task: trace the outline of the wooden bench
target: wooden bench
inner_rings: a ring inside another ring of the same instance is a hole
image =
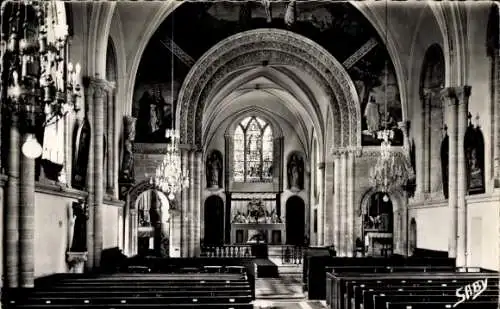
[[[418,300],[424,300],[439,303],[447,303],[453,300],[453,304],[460,299],[456,295],[456,290],[477,280],[488,278],[488,286],[477,300],[482,296],[486,297],[484,301],[498,300],[498,274],[492,273],[469,273],[447,272],[445,273],[389,273],[385,274],[375,273],[353,273],[327,274],[327,303],[330,308],[339,309],[372,309],[385,308],[387,302],[401,303],[406,299],[409,303],[414,301],[418,305]]]
[[[255,294],[254,287],[249,281],[246,273],[193,273],[157,274],[153,273],[139,274],[123,273],[125,274],[97,275],[79,275],[57,276],[53,278],[38,282],[33,289],[24,289],[10,290],[4,303],[6,308],[78,308],[82,307],[103,308],[199,308],[239,308],[243,309],[252,308],[252,302]]]

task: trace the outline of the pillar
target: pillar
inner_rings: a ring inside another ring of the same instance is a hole
[[[9,288],[13,288],[18,287],[18,264],[19,226],[19,211],[18,207],[19,201],[19,167],[20,145],[19,132],[17,128],[18,123],[16,115],[12,115],[10,124],[9,143],[9,152],[7,170],[8,178],[5,215],[5,234],[4,261],[5,265],[4,272],[4,287]]]
[[[455,91],[457,98],[456,103],[458,104],[457,113],[458,122],[457,123],[458,128],[457,145],[457,169],[456,173],[457,185],[457,221],[457,266],[465,266],[467,259],[467,215],[466,202],[465,198],[467,194],[467,176],[465,150],[464,140],[465,138],[465,134],[468,124],[468,101],[471,91],[471,86],[455,87]]]
[[[348,230],[347,215],[348,203],[347,199],[348,195],[347,170],[347,153],[345,150],[341,155],[340,165],[341,167],[340,175],[341,189],[340,200],[341,198],[340,205],[341,205],[340,210],[340,251],[342,256],[347,256],[347,240],[349,236]]]
[[[447,117],[449,141],[449,181],[448,186],[449,190],[448,205],[449,220],[450,224],[449,229],[448,256],[452,258],[457,258],[457,224],[458,220],[457,215],[458,214],[457,210],[457,185],[458,185],[456,176],[457,168],[457,109],[455,93],[452,88],[444,88],[441,94],[447,106]]]
[[[500,48],[495,51],[496,58],[495,56],[494,79],[494,98],[492,102],[493,106],[494,118],[493,134],[494,138],[493,140],[494,150],[493,148],[494,156],[494,165],[493,167],[494,185],[495,188],[500,188]],[[498,8],[500,9],[500,5]]]
[[[190,187],[186,188],[188,192],[188,208],[187,215],[185,219],[185,223],[187,227],[187,236],[189,248],[187,257],[193,257],[194,251],[194,229],[195,221],[194,223],[195,216],[194,218],[195,200],[195,184],[197,171],[195,165],[195,153],[191,150],[188,155],[189,170],[188,169],[191,180]]]
[[[34,251],[35,229],[35,174],[35,164],[34,159],[29,158],[22,154],[21,155],[20,173],[19,220],[19,287],[24,288],[29,288],[34,287]],[[27,135],[22,140],[26,139]]]
[[[201,196],[201,190],[203,183],[203,159],[202,152],[199,150],[195,151],[196,173],[195,178],[191,183],[191,185],[195,191],[195,198],[193,222],[194,224],[194,251],[193,253],[195,257],[200,255],[201,251],[200,245],[201,237],[201,209],[202,205]]]
[[[333,217],[333,243],[339,255],[340,253],[340,221],[341,193],[341,164],[340,155],[336,154],[334,158],[334,194],[333,213],[332,211]]]
[[[428,194],[431,190],[431,168],[430,170],[431,162],[431,153],[432,151],[430,146],[431,136],[431,109],[432,91],[424,88],[424,134],[422,139],[424,144],[423,146],[424,156],[424,171],[423,175],[424,179],[424,183],[423,192]]]
[[[187,189],[181,191],[181,212],[180,219],[181,241],[181,257],[189,257],[188,228],[187,229],[188,222],[187,217],[189,213],[189,193]],[[181,151],[182,168],[189,171],[189,151],[183,148]],[[189,175],[192,177],[192,174]]]
[[[70,124],[74,123],[74,112],[69,112],[63,120],[64,126],[64,142],[65,146],[64,155],[64,164],[63,171],[65,178],[66,182],[65,186],[71,187],[72,171],[72,166],[71,162],[73,162],[72,157],[73,145],[72,143],[73,129]]]
[[[408,207],[400,205],[399,215],[402,217],[400,229],[400,251],[399,253],[405,256],[408,256]],[[403,143],[404,149],[403,149],[405,156],[410,160],[409,156],[410,152],[410,142],[408,134],[408,122],[399,122],[398,125],[403,132],[404,144]],[[407,205],[407,198],[406,193],[403,192],[403,200]]]
[[[347,193],[347,227],[346,231],[347,243],[346,242],[347,250],[347,256],[352,257],[355,249],[354,242],[354,238],[355,234],[354,229],[354,207],[355,209],[354,200],[355,189],[354,184],[354,161],[355,151],[349,151],[347,158]]]
[[[317,187],[319,191],[318,193],[317,218],[317,245],[325,245],[333,243],[333,238],[332,225],[330,221],[325,218],[330,218],[334,207],[333,200],[333,195],[331,194],[333,185],[333,174],[330,167],[328,173],[326,173],[326,168],[325,163],[319,163],[318,167],[319,177],[314,178],[314,181],[318,181]]]
[[[91,100],[93,107],[93,123],[91,138],[94,142],[90,152],[94,151],[93,160],[94,164],[93,169],[93,208],[90,210],[93,214],[93,268],[100,268],[100,260],[103,247],[103,211],[102,207],[104,194],[104,172],[103,168],[104,162],[104,101],[109,86],[105,80],[95,78],[91,78],[89,85],[93,93],[93,100]]]
[[[85,98],[85,105],[86,117],[88,118],[90,126],[91,134],[89,146],[89,154],[87,166],[86,187],[88,192],[87,203],[88,210],[87,231],[86,246],[87,244],[88,258],[86,264],[86,270],[91,271],[94,266],[94,198],[94,156],[95,142],[93,134],[95,127],[95,121],[93,116],[94,112],[94,106],[93,102],[94,90],[93,85],[87,80],[85,80],[85,88],[84,92]]]
[[[107,131],[105,134],[107,138],[106,149],[107,153],[107,157],[106,182],[107,186],[105,191],[113,196],[114,196],[114,192],[115,182],[113,175],[114,171],[114,163],[117,159],[114,154],[114,117],[113,111],[114,107],[113,100],[114,86],[111,82],[109,87],[106,92],[107,104],[107,110],[106,114],[107,118]]]

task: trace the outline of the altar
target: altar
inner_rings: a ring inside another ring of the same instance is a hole
[[[286,244],[286,228],[284,223],[231,223],[231,244],[237,244],[256,243],[261,242],[269,244]]]

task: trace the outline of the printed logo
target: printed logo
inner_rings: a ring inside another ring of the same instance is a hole
[[[486,290],[487,286],[487,280],[489,279],[485,278],[487,279],[481,280],[481,279],[474,282],[463,287],[458,288],[456,291],[456,296],[460,299],[452,306],[455,307],[464,302],[471,299],[473,300],[477,298],[480,294]]]

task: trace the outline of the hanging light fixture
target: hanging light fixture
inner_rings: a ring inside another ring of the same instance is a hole
[[[388,61],[386,61],[384,71],[384,109],[383,120],[384,124],[383,129],[377,132],[377,137],[381,142],[380,155],[375,166],[370,169],[370,180],[373,186],[376,190],[385,193],[383,199],[386,203],[389,199],[387,193],[395,189],[402,187],[406,182],[409,176],[404,164],[401,164],[401,160],[397,160],[396,156],[393,152],[391,141],[394,137],[394,131],[390,128],[388,128],[388,107],[388,76],[389,72]],[[388,16],[387,0],[385,1],[385,22],[386,26],[385,41],[386,47],[388,40]]]
[[[175,129],[175,125],[174,121],[175,117],[174,113],[175,109],[173,107],[170,114],[171,116],[171,128],[165,130],[165,137],[167,140],[166,152],[160,165],[156,168],[155,175],[150,178],[150,183],[156,187],[157,189],[166,193],[169,200],[174,200],[176,194],[189,186],[189,173],[183,169],[179,147],[179,142],[180,136],[179,131]],[[171,87],[170,91],[172,108],[174,105],[174,54],[171,52]],[[171,45],[174,41],[174,28],[173,15],[172,17],[172,26]],[[161,89],[156,89],[157,96],[161,96]],[[172,45],[171,50],[174,50]]]
[[[1,39],[2,43],[2,84],[7,86],[2,90],[2,108],[5,112],[17,116],[19,128],[28,135],[21,151],[28,157],[35,158],[41,156],[42,148],[34,136],[37,123],[41,122],[43,127],[53,124],[63,117],[72,110],[78,111],[76,100],[80,95],[80,75],[81,69],[79,64],[73,65],[68,62],[68,29],[63,1],[41,1],[37,2],[12,2],[2,7],[2,16],[8,20],[2,27]]]

